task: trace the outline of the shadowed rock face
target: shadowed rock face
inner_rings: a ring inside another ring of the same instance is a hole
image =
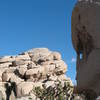
[[[72,15],[72,40],[73,46],[77,54],[77,74],[76,78],[77,82],[77,86],[79,90],[85,90],[89,89],[92,90],[98,94],[100,94],[100,1],[98,0],[79,0],[76,4],[73,10]]]

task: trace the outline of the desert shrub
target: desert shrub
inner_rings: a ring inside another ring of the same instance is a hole
[[[69,82],[64,82],[64,84],[63,86],[59,80],[58,84],[55,84],[54,88],[53,86],[49,86],[47,89],[45,85],[43,85],[43,89],[42,89],[39,87],[35,87],[33,88],[33,92],[36,96],[38,98],[41,100],[71,100],[73,92],[73,88],[70,84]]]

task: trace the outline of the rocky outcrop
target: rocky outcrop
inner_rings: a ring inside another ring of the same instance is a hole
[[[72,15],[72,37],[73,47],[75,48],[77,55],[77,74],[76,78],[77,82],[77,86],[78,90],[82,90],[81,91],[85,90],[89,90],[94,91],[98,96],[100,93],[100,76],[99,78],[100,70],[100,12],[100,1],[98,0],[79,0],[76,4],[73,10]]]
[[[1,97],[5,100],[28,100],[29,96],[30,97],[34,100],[35,96],[33,92],[32,93],[33,87],[39,87],[42,89],[45,84],[46,88],[50,87],[51,86],[55,86],[56,83],[60,81],[64,84],[64,82],[69,82],[72,87],[72,83],[69,77],[68,79],[65,74],[67,70],[67,66],[65,62],[62,59],[60,53],[51,51],[46,48],[35,48],[37,49],[32,49],[26,52],[20,54],[16,56],[5,56],[0,58],[0,97]]]

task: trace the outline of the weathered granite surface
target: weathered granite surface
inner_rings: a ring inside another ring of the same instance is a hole
[[[43,88],[44,83],[46,87],[53,86],[59,81],[61,81],[63,85],[65,81],[69,82],[72,86],[73,85],[71,80],[65,74],[67,70],[67,65],[62,59],[60,53],[51,51],[46,48],[35,48],[37,49],[32,49],[23,53],[20,54],[16,56],[5,56],[0,58],[0,98],[2,98],[5,100],[28,100],[29,97],[32,97],[32,100],[36,100],[36,98],[34,94],[32,92],[33,87],[37,87],[38,86],[42,88]]]
[[[82,91],[85,90],[89,90],[93,91],[98,95],[100,95],[100,0],[79,0],[76,4],[73,10],[72,15],[72,37],[73,47],[75,48],[77,55],[77,74],[76,78],[77,82],[77,88]]]

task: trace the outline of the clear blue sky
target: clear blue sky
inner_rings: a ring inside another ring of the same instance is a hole
[[[0,0],[0,56],[7,55],[15,55],[19,53],[27,50],[32,48],[43,47],[49,48],[50,50],[59,51],[62,55],[63,59],[68,65],[68,70],[67,75],[70,76],[73,81],[75,80],[75,58],[76,56],[74,50],[72,46],[71,39],[71,18],[72,10],[75,4],[76,0]]]

